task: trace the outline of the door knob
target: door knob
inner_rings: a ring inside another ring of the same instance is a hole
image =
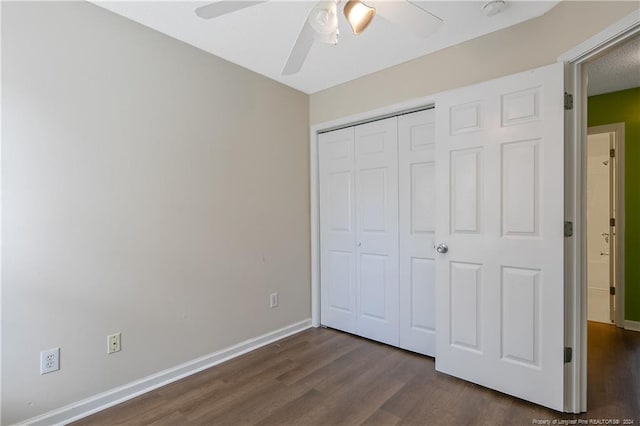
[[[362,242],[358,242],[357,246],[359,247],[362,246]]]
[[[436,251],[441,254],[449,252],[448,251],[448,246],[445,244],[440,244],[436,247]]]

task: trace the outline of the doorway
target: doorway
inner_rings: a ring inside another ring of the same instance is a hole
[[[629,88],[640,87],[640,82],[626,87],[609,88],[594,94],[594,89],[597,78],[593,68],[600,67],[603,82],[610,86],[627,80],[624,76],[633,77],[638,65],[614,68],[607,57],[625,49],[632,54],[627,56],[630,61],[637,57],[634,44],[640,34],[640,15],[633,13],[562,55],[558,60],[565,61],[565,110],[565,136],[567,155],[565,179],[566,201],[565,205],[566,235],[565,253],[566,311],[565,329],[566,377],[565,411],[578,413],[587,411],[587,368],[588,314],[587,197],[587,127],[623,122],[635,122],[633,115],[620,118],[611,115],[623,104],[616,99],[605,105],[599,105],[599,120],[593,120],[592,100],[600,94],[617,93],[627,101],[637,94]],[[625,273],[624,255],[625,237],[624,226],[625,220],[624,209],[618,209],[615,226],[616,287],[615,318],[616,326],[640,331],[640,322],[631,321],[625,317],[626,306],[618,299],[624,295]],[[624,205],[624,191],[621,187],[625,180],[623,144],[618,147],[619,152],[617,165],[619,205]]]
[[[615,124],[588,128],[587,135],[587,161],[586,165],[587,185],[587,315],[588,321],[616,324],[616,308],[623,303],[616,301],[618,254],[616,228],[617,211],[625,207],[619,205],[617,164],[621,160],[618,145],[622,143],[624,123]],[[625,294],[619,294],[617,299],[622,299]]]
[[[629,66],[629,61],[638,61],[636,52],[640,49],[640,37],[636,35],[613,46],[601,55],[585,64],[583,78],[586,86],[585,103],[587,120],[583,125],[585,136],[583,147],[585,154],[581,163],[585,178],[586,209],[583,213],[585,220],[585,249],[582,259],[586,274],[583,288],[586,299],[586,319],[591,322],[584,342],[598,341],[598,330],[609,333],[624,332],[619,328],[627,328],[625,296],[625,256],[625,182],[633,188],[634,183],[625,172],[625,134],[628,130],[632,141],[633,135],[634,106],[640,83],[637,72],[639,64]],[[597,362],[602,356],[617,363],[612,347],[602,346],[600,356],[586,358],[586,368],[590,371],[602,371],[602,365]],[[594,328],[595,322],[608,323],[606,328]]]

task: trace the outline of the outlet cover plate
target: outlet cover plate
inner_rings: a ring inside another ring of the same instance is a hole
[[[270,308],[273,308],[278,307],[279,303],[279,296],[277,292],[270,294]]]
[[[45,374],[60,370],[60,347],[46,350],[40,352],[40,375]]]
[[[108,349],[107,353],[110,354],[121,351],[121,333],[118,332],[107,336],[108,344]]]

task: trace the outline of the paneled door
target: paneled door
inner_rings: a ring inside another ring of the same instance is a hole
[[[357,303],[358,307],[357,328],[359,335],[396,346],[399,344],[398,320],[399,310],[398,279],[398,167],[397,118],[393,117],[387,119],[361,125],[355,127],[356,187],[356,253]]]
[[[324,325],[352,333],[357,333],[356,283],[355,216],[355,177],[354,132],[352,127],[319,135],[319,171],[321,180],[320,191],[320,213],[321,231],[320,235],[321,253],[321,318]]]
[[[325,133],[319,135],[321,279],[321,321],[324,325],[397,346],[399,342],[398,322],[399,310],[398,269],[398,166],[397,117]]]
[[[435,216],[435,111],[432,109],[403,115],[398,118],[399,184],[399,208],[400,316],[400,347],[435,357],[435,252],[434,248]]]
[[[563,411],[564,284],[563,275],[563,190],[564,186],[563,71],[561,63],[444,93],[436,98],[436,177],[437,187],[436,232],[439,253],[436,257],[436,369],[443,372],[558,410]]]

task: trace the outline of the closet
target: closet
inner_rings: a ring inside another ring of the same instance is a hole
[[[435,138],[435,110],[429,109],[319,134],[320,246],[321,321],[323,325],[431,356],[435,356],[435,277],[433,240],[434,236],[435,178],[434,146]]]

